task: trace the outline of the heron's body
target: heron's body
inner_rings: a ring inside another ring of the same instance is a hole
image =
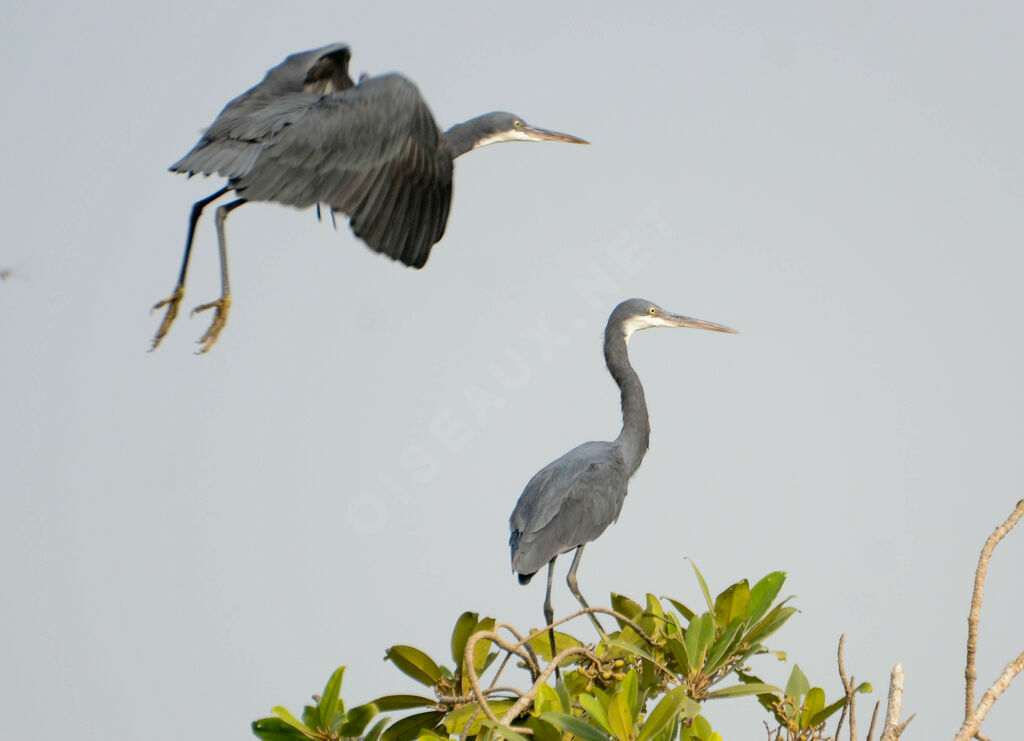
[[[591,441],[581,445],[541,469],[526,486],[510,519],[513,570],[518,573],[520,583],[528,583],[534,574],[560,554],[596,539],[609,525],[617,520],[627,493],[627,484],[631,473],[618,446],[611,442]]]
[[[575,549],[576,553],[567,580],[572,593],[586,607],[576,583],[576,572],[584,545],[600,536],[608,526],[618,519],[626,495],[629,480],[639,467],[648,448],[650,435],[649,415],[642,385],[628,358],[627,341],[636,330],[659,326],[697,328],[723,332],[735,332],[725,326],[669,313],[649,301],[632,299],[622,303],[612,312],[605,329],[604,352],[607,367],[620,389],[623,420],[622,430],[614,441],[584,443],[541,469],[527,484],[510,518],[510,542],[512,565],[521,583],[527,583],[543,566],[549,565],[544,617],[551,623],[553,615],[550,596],[554,561],[559,554]]]
[[[231,190],[239,197],[218,209],[217,220],[222,272],[222,298],[196,310],[217,309],[214,324],[202,339],[205,352],[216,340],[230,305],[223,224],[228,212],[250,201],[272,201],[297,208],[320,207],[348,215],[352,231],[372,249],[409,266],[420,269],[444,233],[451,204],[453,159],[481,145],[500,141],[541,140],[587,143],[576,137],[533,127],[508,112],[493,112],[456,125],[442,133],[414,83],[394,73],[352,81],[348,74],[349,51],[346,45],[336,44],[292,55],[267,73],[262,82],[230,101],[192,150],[170,168],[172,172],[226,177],[227,186],[194,205],[181,274],[175,293],[156,307],[169,307],[153,343],[154,348],[166,333],[180,303],[195,226],[204,207]]]

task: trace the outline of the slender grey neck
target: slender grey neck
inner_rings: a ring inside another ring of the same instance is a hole
[[[486,132],[480,124],[482,119],[489,114],[485,114],[458,124],[455,124],[444,133],[444,141],[453,159],[474,149],[478,143],[491,136],[491,132]]]
[[[610,372],[620,389],[623,420],[622,430],[615,442],[621,446],[628,473],[632,475],[638,468],[649,446],[650,428],[648,411],[644,391],[639,378],[629,361],[624,327],[620,322],[606,326],[604,349],[606,364]]]

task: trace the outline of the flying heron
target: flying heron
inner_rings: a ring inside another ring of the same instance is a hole
[[[442,134],[414,83],[396,73],[361,78],[357,85],[348,76],[350,53],[347,45],[335,44],[291,55],[267,73],[262,82],[230,101],[188,154],[170,167],[171,172],[227,177],[227,185],[193,205],[179,278],[172,295],[154,305],[154,310],[166,307],[165,316],[151,343],[154,350],[170,328],[183,297],[185,279],[196,226],[204,207],[232,190],[240,197],[216,209],[216,225],[220,257],[222,292],[218,300],[196,307],[192,313],[215,309],[213,323],[199,341],[203,354],[215,343],[226,321],[231,303],[224,226],[228,213],[249,201],[273,201],[298,208],[322,205],[349,216],[352,232],[374,250],[414,268],[424,267],[432,247],[444,234],[452,193],[453,159],[478,147],[501,141],[553,141],[588,144],[578,137],[532,126],[510,112],[491,112],[455,125]]]
[[[640,465],[649,445],[650,425],[643,387],[628,358],[627,343],[634,331],[655,327],[686,327],[731,333],[737,331],[723,325],[667,312],[654,303],[640,299],[630,299],[619,304],[611,313],[605,329],[604,354],[607,367],[620,389],[623,423],[621,431],[613,442],[593,441],[582,444],[546,466],[533,476],[522,493],[510,518],[510,544],[512,566],[521,584],[526,584],[546,564],[548,568],[544,615],[549,626],[553,621],[551,594],[554,563],[559,554],[576,549],[567,578],[569,589],[584,608],[589,607],[578,589],[576,574],[585,544],[598,538],[610,524],[617,520],[627,493],[628,481]],[[603,635],[599,622],[588,612],[598,631]],[[552,652],[554,656],[554,634],[550,633]]]

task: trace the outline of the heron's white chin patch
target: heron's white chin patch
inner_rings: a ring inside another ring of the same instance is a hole
[[[657,326],[675,326],[661,317],[647,315],[630,317],[623,325],[625,338],[627,341],[635,331]]]
[[[522,131],[515,130],[511,131],[500,132],[492,135],[482,140],[475,144],[474,149],[491,144],[496,143],[510,141],[531,141],[534,139]]]

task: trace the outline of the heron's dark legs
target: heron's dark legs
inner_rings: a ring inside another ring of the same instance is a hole
[[[576,574],[584,547],[585,546],[581,545],[576,549],[570,569],[567,576],[567,583],[571,592],[577,599],[584,609],[589,609],[589,606],[579,591],[577,583]],[[601,625],[593,613],[588,612],[587,614],[603,640],[607,637]]]
[[[227,215],[233,210],[247,202],[243,197],[218,208],[216,214],[216,225],[220,257],[222,288],[221,297],[215,301],[193,308],[192,315],[212,308],[216,311],[210,327],[198,342],[203,345],[197,354],[202,354],[208,351],[218,339],[220,332],[225,325],[231,302],[225,232],[224,225]]]
[[[544,606],[544,613],[546,625],[551,625],[554,621],[553,609],[551,599],[554,565],[557,555],[551,559],[548,565],[546,594]],[[553,628],[548,631],[552,655],[552,659],[557,654],[555,640],[554,630]],[[557,665],[555,670],[556,680],[560,678]]]
[[[152,341],[151,351],[155,349],[167,333],[178,312],[179,305],[184,295],[184,287],[191,250],[198,221],[205,207],[229,191],[231,187],[225,187],[206,198],[196,202],[192,208],[184,255],[178,281],[172,295],[154,305],[153,311],[157,310],[166,306],[167,310],[163,320]]]

